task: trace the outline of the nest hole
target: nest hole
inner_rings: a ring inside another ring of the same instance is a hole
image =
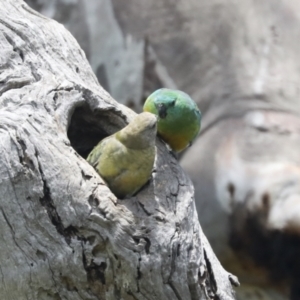
[[[88,155],[91,151],[101,140],[123,128],[126,124],[125,120],[118,116],[115,111],[111,110],[92,110],[86,102],[84,105],[76,108],[73,113],[71,118],[70,123],[68,130],[68,137],[70,141],[71,145],[77,152],[81,156],[86,159]]]

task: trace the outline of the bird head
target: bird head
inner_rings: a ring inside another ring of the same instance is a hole
[[[155,141],[157,130],[157,117],[153,114],[147,112],[143,112],[135,117],[128,125],[116,134],[116,137],[127,147],[133,149],[142,149],[153,146],[155,145]]]
[[[156,91],[149,96],[145,103],[145,107],[146,111],[150,111],[158,116],[159,119],[165,119],[168,115],[169,110],[175,107],[176,102],[180,96],[181,91],[172,90],[165,88],[163,88]],[[189,97],[188,95],[184,93],[185,95]]]
[[[158,118],[158,135],[176,152],[180,152],[192,143],[199,133],[201,120],[201,114],[196,104],[189,95],[182,91],[163,88],[152,93],[145,102],[143,109],[144,111],[154,113]]]

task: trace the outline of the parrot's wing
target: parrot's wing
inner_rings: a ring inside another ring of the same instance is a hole
[[[87,160],[98,172],[102,177],[106,178],[114,178],[119,175],[122,171],[120,164],[123,160],[119,160],[119,156],[123,157],[123,153],[124,145],[117,139],[115,134],[104,139],[96,145],[87,158]]]
[[[86,160],[95,168],[97,165],[99,161],[100,156],[101,156],[105,145],[107,141],[107,138],[105,138],[96,145],[93,149],[88,156]]]

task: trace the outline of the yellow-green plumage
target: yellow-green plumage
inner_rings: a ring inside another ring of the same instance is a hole
[[[101,141],[92,151],[88,156],[87,160],[96,170],[105,181],[113,193],[120,198],[131,196],[136,192],[147,182],[151,175],[155,157],[155,149],[156,125],[157,119],[153,114],[145,112],[136,116],[131,123],[121,130]]]
[[[167,142],[174,151],[179,152],[190,146],[197,136],[200,130],[201,117],[201,113],[196,104],[189,95],[181,91],[163,88],[156,91],[149,96],[145,102],[143,110],[154,114],[158,116],[157,132]]]

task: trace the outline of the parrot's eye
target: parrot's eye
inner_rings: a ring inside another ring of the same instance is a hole
[[[170,106],[175,106],[176,100],[178,99],[173,100],[170,104]]]

